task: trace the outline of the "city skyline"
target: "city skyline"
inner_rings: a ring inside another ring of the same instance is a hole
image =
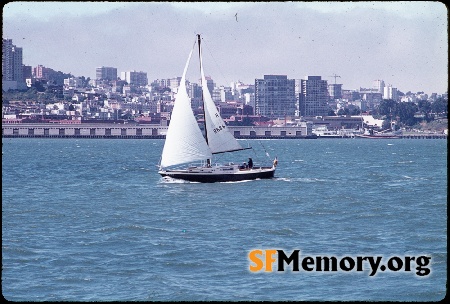
[[[212,56],[205,63],[207,71],[218,85],[228,85],[235,80],[250,84],[268,74],[286,75],[291,79],[299,79],[309,75],[319,75],[330,84],[336,80],[332,75],[340,75],[338,83],[342,83],[345,90],[372,86],[374,80],[381,79],[404,92],[446,93],[448,89],[448,42],[446,5],[439,2],[331,2],[311,3],[297,2],[291,3],[201,3],[201,11],[197,3],[131,3],[111,2],[107,3],[11,2],[3,7],[3,38],[12,39],[14,44],[23,48],[23,64],[34,66],[41,65],[75,75],[95,78],[95,68],[101,66],[112,66],[121,71],[145,71],[150,80],[178,77],[195,38],[195,33],[200,32],[205,39],[205,56]],[[195,81],[198,76],[187,77]],[[70,14],[65,9],[72,8]]]

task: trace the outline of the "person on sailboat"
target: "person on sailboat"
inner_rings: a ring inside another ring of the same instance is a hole
[[[249,158],[248,161],[248,168],[251,169],[253,168],[253,163],[252,158]]]
[[[278,163],[277,157],[276,156],[273,162],[273,167],[276,167]]]

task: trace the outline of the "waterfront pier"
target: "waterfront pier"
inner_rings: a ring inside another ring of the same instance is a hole
[[[146,124],[127,124],[89,123],[69,123],[65,124],[53,123],[8,123],[2,125],[2,138],[105,138],[128,139],[164,139],[169,127],[165,126]],[[271,139],[282,138],[291,139],[314,138],[311,133],[310,125],[304,124],[303,126],[291,127],[240,127],[230,126],[229,129],[237,139]]]
[[[148,124],[124,124],[90,123],[62,124],[54,123],[6,123],[2,125],[2,138],[93,138],[116,139],[164,139],[167,132],[167,126],[154,125]],[[269,127],[229,126],[230,130],[236,138],[241,139],[317,139],[322,138],[311,133],[310,126],[304,125],[305,126],[287,127]],[[447,139],[448,135],[443,133],[430,133],[408,132],[399,137],[403,139]],[[349,136],[339,138],[354,138]]]

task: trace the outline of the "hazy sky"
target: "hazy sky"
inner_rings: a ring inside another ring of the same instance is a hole
[[[95,77],[95,68],[101,66],[117,67],[118,72],[135,70],[146,72],[150,81],[181,76],[186,60],[198,33],[202,34],[205,74],[210,75],[218,85],[228,85],[235,80],[254,85],[254,80],[268,74],[286,75],[291,79],[300,79],[308,75],[319,76],[331,83],[335,83],[334,75],[340,75],[335,81],[343,84],[343,89],[371,88],[375,79],[381,79],[405,93],[409,91],[442,94],[448,90],[448,29],[447,8],[443,3],[430,1],[394,2],[226,2],[217,3],[173,2],[28,2],[14,1],[3,6],[3,38],[12,39],[15,45],[23,48],[24,65],[40,65],[77,76]],[[194,82],[199,79],[198,64],[192,60],[187,79]]]

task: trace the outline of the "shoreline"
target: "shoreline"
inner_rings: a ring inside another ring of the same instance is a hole
[[[165,135],[25,135],[27,134],[7,135],[3,134],[1,138],[47,138],[76,139],[165,139]],[[242,136],[237,136],[236,139],[306,139],[333,140],[342,139],[352,139],[363,140],[374,139],[372,138],[344,137],[329,137],[319,136],[317,137],[309,136]],[[401,135],[396,138],[383,138],[386,139],[448,139],[448,136],[444,134],[413,134]],[[377,139],[384,139],[382,138],[374,138]]]
[[[2,138],[83,138],[106,139],[165,139],[168,127],[166,126],[146,124],[139,125],[115,124],[76,124],[32,123],[28,124],[20,123],[9,123],[7,124],[2,124]],[[305,126],[285,127],[253,127],[245,126],[241,127],[233,126],[229,126],[230,130],[236,139],[354,139],[359,137],[354,134],[350,134],[342,136],[321,136],[311,133],[311,129]],[[393,139],[447,139],[449,134],[441,133],[406,132]],[[372,138],[358,138],[367,140]]]

